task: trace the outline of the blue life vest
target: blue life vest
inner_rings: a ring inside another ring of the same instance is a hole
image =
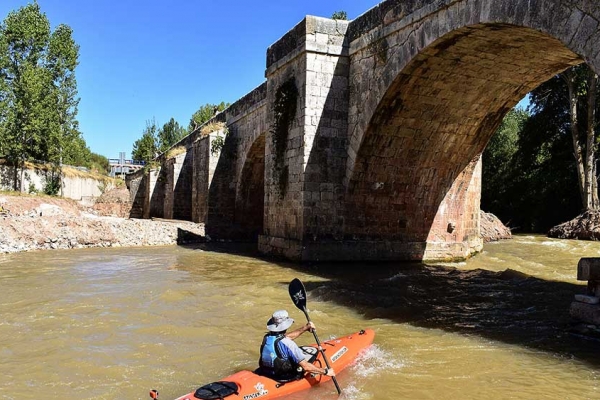
[[[261,345],[259,365],[262,373],[270,376],[283,377],[297,373],[295,364],[289,359],[282,354],[279,348],[279,342],[285,337],[282,333],[273,334],[271,333],[264,336],[262,345]]]

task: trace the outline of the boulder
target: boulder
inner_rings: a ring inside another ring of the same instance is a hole
[[[480,233],[485,243],[486,242],[496,241],[504,239],[512,239],[511,229],[507,227],[493,214],[480,211]]]
[[[551,228],[547,235],[549,237],[563,239],[596,240],[600,240],[600,210],[588,210],[578,216],[572,220]]]

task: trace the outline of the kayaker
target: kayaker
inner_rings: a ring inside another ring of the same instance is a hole
[[[331,368],[322,368],[313,364],[309,361],[313,355],[305,352],[293,341],[306,331],[311,331],[316,328],[314,324],[310,322],[299,328],[288,333],[287,330],[295,322],[289,316],[286,310],[279,310],[274,312],[272,316],[267,323],[267,329],[269,332],[264,336],[260,352],[261,356],[259,362],[261,374],[271,377],[276,380],[290,380],[300,376],[298,369],[299,366],[305,372],[330,376],[335,376],[335,371]]]

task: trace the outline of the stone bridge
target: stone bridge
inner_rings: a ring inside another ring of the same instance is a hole
[[[131,181],[132,195],[137,198],[135,216],[189,219],[206,223],[206,232],[214,239],[257,239],[260,252],[301,260],[433,260],[466,258],[483,248],[479,232],[479,205],[481,185],[481,154],[505,114],[528,92],[568,67],[584,62],[600,73],[600,4],[595,0],[386,0],[351,22],[308,16],[267,50],[266,82],[208,123],[223,122],[227,127],[202,136],[197,130],[176,146],[186,150],[175,157],[161,156],[161,166]],[[228,131],[219,155],[213,144]]]

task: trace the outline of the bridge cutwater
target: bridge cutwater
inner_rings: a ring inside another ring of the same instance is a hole
[[[174,218],[206,222],[206,231],[212,238],[257,240],[259,251],[298,260],[437,260],[466,258],[483,248],[478,228],[481,184],[481,154],[507,111],[535,87],[567,68],[585,62],[600,73],[600,3],[594,0],[387,0],[350,22],[308,16],[266,50],[266,81],[206,124],[221,122],[225,128],[209,132],[197,130],[174,146],[183,146],[187,151],[171,158],[160,156],[160,166],[145,173],[141,171],[127,179],[135,201],[134,216]],[[214,146],[224,137],[224,146]]]

